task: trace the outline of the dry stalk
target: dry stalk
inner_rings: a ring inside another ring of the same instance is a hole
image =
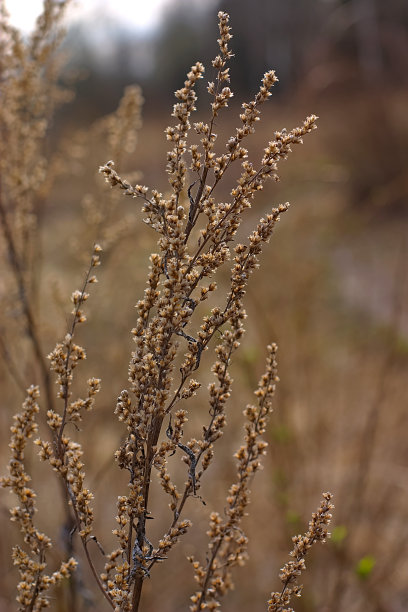
[[[191,521],[183,516],[189,498],[198,498],[204,474],[214,459],[214,448],[226,425],[226,410],[232,384],[229,367],[243,336],[246,315],[243,302],[251,274],[257,268],[264,245],[269,242],[280,216],[288,210],[288,203],[278,205],[258,221],[245,244],[236,243],[236,235],[245,214],[268,179],[278,180],[278,166],[316,125],[317,116],[308,116],[300,127],[275,132],[258,163],[250,161],[243,141],[253,132],[277,78],[273,70],[266,72],[254,100],[243,104],[239,127],[224,145],[221,152],[217,152],[216,119],[232,98],[228,62],[233,56],[229,46],[231,38],[228,14],[219,12],[219,53],[212,62],[217,77],[206,87],[212,100],[209,121],[189,123],[196,106],[196,83],[204,76],[204,66],[199,62],[193,65],[182,88],[177,93],[172,115],[176,122],[165,130],[171,148],[167,155],[167,173],[171,189],[165,194],[123,178],[111,160],[99,169],[109,184],[127,196],[141,200],[145,223],[158,234],[157,252],[151,254],[146,290],[137,304],[138,319],[132,332],[135,344],[129,363],[129,387],[119,393],[115,413],[125,427],[125,437],[115,456],[119,468],[128,472],[128,487],[117,500],[116,529],[117,546],[106,556],[105,571],[99,575],[89,550],[89,541],[98,541],[93,533],[92,492],[86,487],[81,445],[67,435],[66,424],[80,422],[84,412],[92,408],[101,382],[96,378],[88,379],[86,399],[71,400],[74,369],[85,357],[85,350],[73,341],[77,326],[86,319],[82,307],[88,296],[88,285],[96,281],[91,271],[99,264],[100,247],[96,244],[83,287],[72,295],[74,306],[72,328],[49,356],[58,384],[59,412],[49,398],[47,405],[47,420],[52,440],[37,439],[41,458],[49,462],[60,477],[74,516],[74,527],[97,585],[109,607],[122,612],[139,611],[143,585],[157,563],[165,561],[174,546],[191,527]],[[276,344],[268,347],[267,367],[256,392],[258,403],[245,409],[244,443],[237,452],[237,480],[230,488],[224,517],[213,512],[210,519],[208,564],[192,560],[199,589],[192,599],[192,611],[219,607],[219,599],[232,585],[231,568],[245,561],[247,539],[240,524],[249,501],[251,477],[259,470],[267,444],[262,440],[277,379]],[[217,337],[212,371],[216,380],[208,388],[209,420],[197,437],[186,438],[185,427],[191,402],[201,385],[199,379],[202,357]],[[23,447],[34,429],[31,416],[37,412],[37,391],[31,391],[18,436],[22,445],[10,467],[11,477],[3,482],[22,500]],[[151,542],[148,526],[151,509],[152,472],[157,472],[158,481],[170,508],[168,527],[156,543]],[[122,109],[110,121],[112,151],[121,155],[120,144],[126,136],[126,120],[140,109],[140,93],[134,89],[125,96]],[[28,577],[30,600],[24,610],[41,609],[44,589],[52,584],[42,578],[45,567],[44,551],[33,540],[25,539],[33,554],[39,555],[39,561]],[[0,206],[3,230],[11,256],[16,251],[14,270],[23,306],[27,290],[23,273],[23,261],[16,246],[7,208]],[[326,505],[318,510],[305,540],[295,540],[300,555],[325,532],[331,495],[325,494]],[[186,466],[186,482],[179,488],[168,470],[168,458],[177,453]],[[225,183],[231,165],[240,166],[239,178],[233,185],[227,202],[218,200],[219,182]],[[47,31],[47,10],[31,43],[36,54]],[[232,260],[228,290],[217,287],[216,276]],[[218,296],[218,305],[206,312],[204,304],[212,293]],[[290,571],[281,596],[285,598],[293,592]],[[192,128],[199,137],[200,144],[187,144]],[[22,553],[17,561],[21,572],[28,565]],[[35,528],[20,521],[23,534]],[[33,335],[37,325],[25,314]],[[67,574],[74,566],[70,560],[61,572]],[[46,9],[64,4],[47,0]],[[44,385],[49,393],[49,377],[43,374]],[[38,344],[38,362],[43,363],[42,350]],[[12,203],[13,185],[8,186],[9,199]]]

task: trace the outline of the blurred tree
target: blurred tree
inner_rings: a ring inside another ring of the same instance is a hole
[[[251,68],[256,66],[266,69],[272,66],[278,70],[282,89],[301,86],[318,65],[330,67],[330,82],[339,82],[353,74],[361,88],[361,78],[369,85],[375,78],[385,78],[395,86],[408,79],[408,2],[404,0],[324,0],[252,0],[250,4],[244,0],[225,0],[218,5],[230,13],[234,31],[236,52],[239,57],[239,74],[235,75],[235,82],[239,79],[242,89],[253,90],[257,84],[257,76]],[[328,82],[327,78],[319,81],[324,84]]]
[[[103,15],[96,15],[95,19],[76,22],[69,27],[64,45],[67,57],[67,62],[63,76],[64,81],[70,82],[75,92],[75,99],[69,107],[63,108],[57,116],[57,127],[85,126],[94,120],[111,112],[116,108],[126,86],[135,82],[144,86],[153,68],[153,51],[154,41],[150,35],[124,27],[123,23]]]
[[[104,104],[101,114],[112,109],[124,84],[139,81],[153,102],[160,103],[164,92],[173,92],[183,81],[192,57],[208,65],[218,50],[214,41],[215,15],[218,9],[229,11],[234,31],[234,50],[236,57],[231,69],[237,93],[245,94],[252,93],[258,86],[260,73],[274,67],[280,77],[280,92],[305,87],[320,94],[329,87],[352,82],[360,90],[378,79],[387,80],[388,85],[396,87],[408,80],[408,0],[296,0],[223,0],[175,0],[166,6],[158,31],[141,34],[99,14],[92,21],[72,26],[68,34],[67,45],[72,56],[71,65],[87,69],[93,81],[81,87],[94,96],[96,105]],[[211,79],[211,68],[207,71]]]
[[[283,3],[279,0],[252,0],[251,4],[243,0],[225,0],[222,4],[224,10],[230,13],[234,29],[235,43],[234,47],[239,58],[239,73],[233,76],[236,84],[239,80],[242,89],[254,91],[259,84],[259,71],[275,68],[279,75],[281,89],[296,87],[304,77],[305,59],[316,36],[329,11],[329,7],[324,3],[313,0],[287,0]],[[257,65],[257,71],[252,70]]]
[[[217,27],[216,22],[217,7],[214,0],[206,3],[188,0],[176,0],[167,6],[163,14],[160,29],[155,33],[154,42],[154,70],[148,83],[149,88],[162,98],[163,94],[167,96],[166,102],[173,100],[173,92],[182,86],[193,59],[204,63],[207,70],[207,80],[211,78],[211,59],[217,54],[217,48],[214,36]]]
[[[261,73],[271,68],[276,69],[280,82],[273,95],[282,94],[293,105],[301,93],[315,101],[316,109],[326,100],[332,114],[337,107],[338,134],[332,135],[336,128],[326,130],[335,148],[332,155],[346,168],[350,182],[350,203],[391,200],[399,206],[407,199],[408,189],[403,179],[406,166],[406,123],[400,121],[400,100],[408,81],[408,0],[259,0],[175,0],[167,5],[157,31],[144,34],[128,29],[99,13],[92,21],[72,26],[68,34],[67,45],[71,59],[68,67],[88,71],[88,78],[77,84],[77,102],[69,108],[70,116],[63,115],[62,120],[67,125],[74,119],[84,124],[114,109],[126,85],[137,82],[142,86],[147,104],[144,111],[145,116],[168,109],[173,101],[173,92],[181,86],[192,61],[201,60],[206,66],[207,72],[200,89],[212,78],[211,60],[218,51],[213,35],[216,28],[216,13],[220,9],[230,12],[234,36],[232,47],[237,58],[231,63],[231,73],[237,98],[248,97],[257,90]],[[392,186],[393,196],[388,199],[388,186]]]

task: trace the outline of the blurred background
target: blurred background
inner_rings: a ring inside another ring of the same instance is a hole
[[[127,86],[138,83],[144,99],[142,114],[129,129],[132,143],[121,152],[120,172],[162,192],[168,190],[165,171],[167,145],[163,131],[170,124],[174,90],[181,87],[190,65],[201,60],[208,71],[199,88],[197,119],[209,120],[209,101],[204,85],[214,77],[210,61],[217,53],[217,11],[230,13],[235,57],[231,63],[231,87],[235,95],[230,109],[219,115],[217,129],[220,144],[235,132],[241,103],[252,99],[266,70],[274,68],[279,78],[256,133],[249,141],[250,152],[257,160],[276,129],[296,127],[310,113],[319,115],[318,127],[280,168],[281,183],[269,185],[246,217],[242,235],[248,235],[260,217],[281,201],[293,204],[280,223],[246,294],[247,332],[234,364],[235,394],[229,406],[230,430],[219,443],[218,460],[201,488],[207,507],[193,500],[185,515],[193,518],[194,528],[145,584],[143,611],[184,611],[195,584],[185,555],[204,556],[209,509],[222,510],[227,488],[234,477],[233,453],[241,437],[242,412],[263,370],[266,342],[278,342],[280,383],[267,436],[269,449],[263,473],[254,481],[249,516],[244,526],[250,540],[248,564],[236,572],[237,587],[223,602],[224,611],[263,610],[270,591],[279,589],[278,575],[292,545],[291,536],[304,531],[323,491],[332,490],[336,507],[331,542],[312,552],[304,578],[304,595],[294,606],[299,611],[403,612],[408,609],[408,451],[407,439],[408,291],[408,0],[198,0],[102,1],[77,2],[68,15],[61,84],[73,93],[71,101],[58,109],[46,144],[49,156],[59,159],[63,166],[50,192],[38,210],[41,241],[41,290],[38,296],[45,350],[49,352],[65,332],[71,291],[80,285],[84,258],[95,239],[102,240],[106,252],[97,287],[87,304],[89,319],[78,341],[87,348],[89,375],[102,377],[102,394],[78,437],[93,442],[84,455],[96,499],[98,537],[109,545],[120,481],[110,459],[123,433],[119,424],[106,428],[120,390],[126,386],[135,304],[143,292],[149,254],[155,247],[155,236],[142,224],[137,202],[113,196],[97,172],[98,166],[114,158],[102,118],[115,112]],[[2,350],[2,465],[7,461],[7,433],[11,418],[23,398],[7,367],[7,353]],[[42,3],[12,0],[8,4],[12,23],[28,32]],[[59,538],[55,506],[49,507],[49,481],[38,472],[35,484],[43,514]],[[36,373],[25,338],[18,338],[10,349],[21,362],[28,387]],[[14,574],[12,569],[2,572],[0,610],[12,610]],[[206,409],[205,391],[198,398],[191,434]],[[9,567],[10,542],[6,536],[1,552],[2,568]],[[84,597],[83,610],[101,609],[103,603]],[[162,534],[169,520],[157,518],[153,529]],[[60,602],[50,609],[66,610]]]

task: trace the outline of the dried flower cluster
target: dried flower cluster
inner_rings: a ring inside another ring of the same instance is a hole
[[[316,513],[313,513],[312,519],[309,523],[309,530],[303,535],[298,535],[292,538],[294,545],[293,549],[290,554],[294,561],[289,561],[282,569],[279,577],[283,584],[282,591],[271,593],[271,598],[268,602],[268,612],[293,612],[293,609],[288,607],[292,596],[301,597],[302,587],[296,583],[302,571],[306,568],[305,557],[309,549],[317,542],[325,542],[329,535],[327,529],[332,517],[331,511],[335,508],[331,502],[332,494],[328,492],[323,494],[323,498],[321,504]]]
[[[117,564],[111,592],[119,609],[137,609],[143,582],[156,562],[160,561],[191,524],[180,517],[188,498],[197,494],[203,474],[213,460],[214,444],[222,434],[226,421],[225,409],[232,383],[228,370],[233,352],[238,348],[243,331],[244,310],[243,299],[250,274],[256,267],[264,243],[268,241],[281,214],[287,210],[288,204],[281,205],[261,220],[250,236],[248,244],[236,244],[229,288],[222,307],[216,307],[203,316],[199,327],[194,316],[200,306],[217,287],[212,277],[231,257],[231,244],[241,223],[243,214],[268,178],[278,180],[277,163],[288,156],[292,144],[302,143],[302,136],[314,129],[316,116],[308,117],[301,128],[275,133],[275,139],[268,144],[258,168],[248,160],[248,152],[242,145],[244,139],[253,132],[260,113],[259,107],[269,98],[271,88],[277,80],[274,71],[266,73],[254,100],[242,106],[241,125],[226,143],[226,153],[215,153],[217,135],[214,131],[215,119],[233,95],[229,87],[230,31],[227,14],[220,12],[219,54],[212,63],[218,75],[206,88],[212,98],[210,123],[193,123],[193,129],[200,137],[201,146],[194,144],[188,147],[187,138],[191,127],[190,118],[196,103],[195,84],[203,76],[204,68],[199,62],[192,67],[182,88],[176,92],[177,101],[172,112],[177,124],[166,129],[167,138],[173,145],[166,158],[171,192],[168,197],[139,184],[133,185],[116,172],[112,160],[100,168],[111,187],[119,187],[125,194],[143,201],[144,221],[158,233],[159,252],[152,255],[148,284],[144,297],[137,305],[139,317],[133,332],[136,345],[129,367],[130,389],[122,392],[117,403],[117,414],[127,427],[127,439],[118,451],[117,458],[120,467],[128,470],[130,476],[129,493],[119,499],[117,520],[120,527],[116,531],[121,546],[112,553],[109,569],[113,573],[114,558]],[[200,610],[206,600],[214,602],[231,584],[230,567],[243,560],[246,539],[238,529],[247,502],[249,476],[257,470],[265,444],[258,438],[262,435],[276,376],[273,347],[267,371],[258,392],[262,398],[258,413],[251,408],[245,413],[249,421],[245,445],[238,453],[238,483],[231,488],[225,522],[217,515],[213,515],[210,532],[213,559],[205,570],[194,561],[201,592],[193,597],[193,610]],[[201,437],[183,441],[183,426],[187,419],[186,403],[174,413],[174,406],[194,395],[200,384],[192,376],[200,366],[202,355],[217,331],[222,336],[215,349],[216,359],[212,369],[217,380],[209,386],[210,420]],[[147,531],[148,506],[152,466],[156,469],[164,492],[168,495],[173,516],[169,529],[155,548],[150,542]],[[218,202],[215,189],[230,166],[238,160],[241,165],[241,175],[232,190],[230,202]],[[178,490],[166,468],[168,456],[181,451],[188,468],[188,479],[182,492]],[[178,353],[186,350],[178,382],[173,373]],[[196,175],[196,180],[187,186],[188,169]],[[165,428],[166,438],[160,442],[160,433]],[[130,599],[129,586],[133,582],[133,595]]]
[[[62,402],[63,406],[61,412],[49,408],[47,412],[47,421],[52,437],[51,442],[38,437],[34,442],[39,448],[39,456],[44,461],[48,461],[61,478],[66,495],[65,499],[72,509],[74,517],[74,529],[78,531],[88,560],[93,567],[87,548],[92,530],[93,512],[91,505],[93,495],[84,485],[85,474],[82,459],[83,452],[81,446],[67,435],[65,431],[66,425],[70,423],[76,424],[82,421],[82,412],[93,408],[95,396],[100,388],[100,379],[92,378],[87,381],[87,398],[70,401],[74,370],[79,363],[86,358],[85,350],[74,342],[75,327],[87,319],[82,308],[89,295],[86,291],[89,285],[97,282],[97,277],[92,272],[100,263],[100,246],[95,244],[90,264],[82,289],[74,291],[72,295],[73,308],[73,319],[70,331],[49,356],[52,371],[56,373],[58,388],[57,396]],[[23,412],[15,417],[17,425],[12,428],[12,440],[10,446],[14,455],[9,467],[10,477],[1,480],[2,486],[11,488],[20,501],[21,506],[11,509],[12,520],[18,521],[26,543],[33,554],[38,555],[38,562],[33,561],[27,554],[18,547],[14,548],[13,559],[24,579],[18,586],[19,593],[18,600],[22,605],[21,610],[38,610],[48,605],[45,591],[62,579],[69,577],[76,564],[74,558],[62,564],[60,570],[49,576],[45,575],[45,550],[51,546],[50,539],[36,530],[33,523],[35,492],[25,486],[30,479],[24,470],[24,449],[28,440],[38,428],[34,418],[39,411],[37,400],[39,396],[38,387],[30,387]],[[94,570],[95,578],[99,579]]]
[[[92,408],[101,383],[96,377],[88,380],[85,398],[72,399],[73,372],[87,354],[74,340],[77,325],[87,320],[83,311],[89,285],[97,281],[92,271],[99,265],[100,247],[96,244],[82,289],[73,293],[73,323],[68,333],[49,356],[52,371],[56,376],[59,411],[51,398],[47,403],[47,421],[52,440],[36,439],[40,455],[60,477],[67,506],[73,514],[72,523],[98,588],[111,608],[119,612],[138,611],[143,585],[156,563],[164,561],[180,538],[191,528],[191,521],[183,516],[189,498],[200,498],[203,476],[213,460],[215,443],[223,434],[232,384],[229,370],[233,355],[240,345],[246,316],[243,301],[251,274],[259,265],[259,256],[289,204],[281,204],[260,219],[245,243],[233,244],[244,214],[268,179],[278,180],[278,164],[290,154],[292,145],[302,143],[302,137],[315,128],[316,117],[312,115],[297,129],[275,132],[258,165],[250,161],[242,142],[255,130],[262,104],[266,102],[277,79],[273,70],[266,73],[253,100],[242,105],[240,125],[218,153],[215,120],[232,97],[228,63],[233,56],[229,46],[231,37],[228,14],[219,12],[219,53],[213,62],[217,78],[206,87],[212,100],[209,122],[190,123],[197,99],[195,88],[205,69],[198,61],[189,72],[183,88],[177,91],[172,116],[176,122],[165,130],[171,148],[167,155],[167,171],[170,189],[166,195],[121,177],[111,160],[99,169],[116,192],[141,200],[145,223],[158,233],[157,252],[151,254],[146,290],[137,304],[137,319],[132,333],[135,345],[129,364],[129,387],[120,392],[115,411],[126,432],[115,456],[118,467],[128,473],[128,487],[118,498],[114,549],[106,555],[104,571],[99,575],[87,546],[92,539],[101,547],[93,532],[93,495],[86,485],[82,448],[66,431],[67,423],[79,424],[84,412]],[[245,408],[244,442],[235,455],[237,463],[236,481],[230,488],[224,514],[212,512],[210,519],[208,560],[204,565],[191,558],[199,590],[192,597],[191,611],[219,608],[219,600],[232,586],[232,567],[245,561],[247,540],[240,524],[249,502],[251,477],[259,470],[267,446],[264,435],[277,379],[276,346],[269,346],[266,370],[255,393],[258,404]],[[24,487],[24,446],[36,427],[32,417],[38,410],[34,387],[13,433],[11,475],[5,482],[26,506],[28,519],[18,518],[31,553],[40,556],[25,576],[31,604],[26,597],[22,609],[41,609],[44,590],[74,569],[72,559],[51,577],[44,578],[44,546],[37,545],[40,535],[32,525],[33,491]],[[128,89],[116,115],[106,122],[113,157],[122,155],[123,142],[132,149],[140,119],[140,90]],[[209,414],[207,424],[192,438],[185,431],[193,399],[200,387],[200,367],[213,339],[215,356],[211,369],[215,380],[208,387]],[[154,542],[148,527],[151,512],[151,488],[157,483],[169,502],[168,528]],[[233,163],[240,166],[240,176],[230,191],[229,201],[219,201],[217,187]],[[185,466],[185,482],[181,487],[169,469],[169,458],[178,455]],[[313,543],[323,531],[323,509],[311,523],[309,541]],[[215,279],[218,270],[231,264],[228,289],[219,288]],[[22,573],[28,565],[22,552],[14,557]],[[209,296],[217,296],[218,306],[206,309]],[[286,594],[295,593],[289,569]],[[188,144],[192,129],[199,138],[199,144]],[[309,548],[304,540],[298,542],[299,551]],[[136,121],[131,130],[128,125],[131,116]],[[45,6],[61,5],[50,0]]]
[[[51,540],[35,526],[34,518],[36,511],[35,500],[36,496],[34,490],[27,485],[31,479],[25,468],[25,448],[29,439],[37,432],[38,428],[35,418],[40,409],[38,405],[39,391],[38,387],[32,386],[27,391],[27,396],[23,406],[23,411],[14,417],[15,424],[11,428],[11,439],[10,446],[12,457],[9,466],[9,476],[0,479],[0,485],[5,488],[10,488],[17,498],[20,505],[11,508],[11,520],[17,523],[27,545],[29,552],[24,551],[19,545],[13,547],[13,562],[18,568],[20,575],[20,581],[17,587],[18,594],[17,599],[20,611],[31,610],[37,611],[50,606],[46,592],[65,578],[68,578],[77,565],[76,559],[70,558],[67,562],[62,562],[59,569],[48,576],[45,572],[47,566],[46,553],[51,547]]]
[[[104,594],[104,589],[93,565],[88,549],[89,540],[96,538],[91,534],[94,516],[91,504],[94,496],[84,483],[85,476],[81,445],[70,438],[65,431],[68,423],[78,424],[82,419],[82,413],[93,408],[96,394],[100,391],[100,379],[92,378],[87,381],[86,398],[70,401],[74,370],[86,357],[86,351],[73,341],[77,325],[87,320],[82,308],[89,296],[87,292],[88,286],[97,282],[97,278],[93,273],[95,268],[100,265],[100,256],[101,248],[98,244],[94,246],[90,264],[81,290],[74,291],[71,297],[74,307],[72,312],[73,318],[71,328],[62,342],[58,343],[49,356],[51,370],[55,373],[58,386],[57,396],[62,402],[62,411],[47,410],[47,422],[52,434],[52,443],[42,439],[35,440],[40,449],[39,454],[42,460],[49,462],[53,469],[62,479],[67,500],[73,511],[74,519],[74,528],[79,534],[84,551],[94,576]]]
[[[247,538],[241,529],[241,522],[248,504],[250,491],[249,487],[252,477],[262,466],[260,459],[266,452],[267,443],[260,438],[265,433],[268,416],[272,407],[272,400],[278,380],[276,356],[277,345],[268,346],[268,355],[266,371],[259,382],[259,386],[255,394],[258,399],[258,406],[248,405],[244,412],[246,418],[244,443],[235,454],[237,461],[237,482],[231,486],[227,497],[224,518],[217,512],[211,513],[208,535],[210,540],[206,566],[204,567],[197,561],[191,558],[195,572],[195,578],[199,586],[199,590],[192,598],[191,612],[196,612],[205,608],[212,609],[219,607],[219,597],[225,594],[233,585],[231,570],[236,564],[241,565],[245,562],[246,554]]]

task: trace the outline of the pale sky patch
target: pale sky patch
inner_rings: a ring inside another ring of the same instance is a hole
[[[118,20],[133,29],[145,31],[153,29],[159,24],[161,10],[173,0],[77,0],[67,13],[68,22],[83,18],[90,18],[98,14]],[[28,33],[33,27],[36,17],[41,13],[42,5],[42,0],[7,0],[6,4],[13,25]]]

